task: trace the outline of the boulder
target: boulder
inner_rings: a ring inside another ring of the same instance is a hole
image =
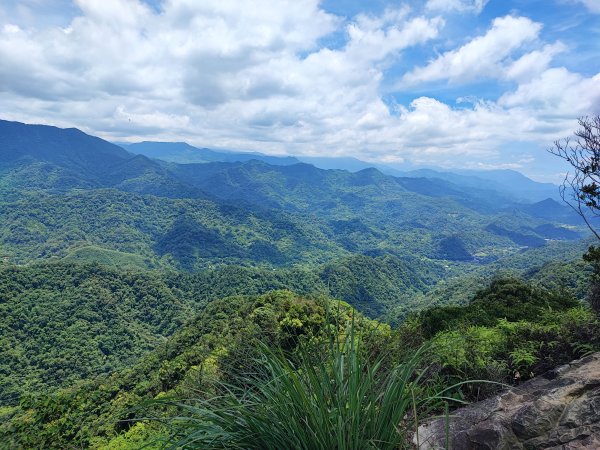
[[[560,367],[495,396],[452,412],[448,419],[442,418],[434,419],[420,426],[414,440],[420,450],[445,450],[447,442],[450,449],[459,450],[551,449],[555,450],[600,449],[600,352],[589,356]]]

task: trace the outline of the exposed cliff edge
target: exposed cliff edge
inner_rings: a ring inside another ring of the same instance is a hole
[[[535,449],[569,450],[574,449],[600,449],[600,352],[589,356],[558,368],[484,401],[473,404],[453,412],[450,417],[448,439],[449,447],[454,450]],[[437,419],[419,427],[420,450],[446,449],[446,419]]]

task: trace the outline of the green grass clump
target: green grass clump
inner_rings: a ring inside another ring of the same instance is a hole
[[[332,340],[321,353],[304,345],[292,358],[265,348],[261,360],[264,370],[251,376],[245,388],[222,386],[223,394],[209,398],[175,402],[182,414],[167,421],[173,432],[167,447],[213,449],[390,449],[409,448],[420,417],[429,414],[446,400],[442,393],[430,396],[424,382],[425,371],[421,369],[425,351],[421,349],[403,363],[385,371],[384,357],[380,356],[373,361],[361,347],[360,341],[351,328],[344,338]]]

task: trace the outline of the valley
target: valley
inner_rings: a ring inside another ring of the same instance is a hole
[[[435,171],[390,174],[375,168],[320,168],[297,159],[220,152],[169,143],[118,146],[76,130],[1,121],[0,128],[1,177],[0,268],[0,410],[4,423],[0,428],[13,447],[68,448],[72,443],[93,448],[134,448],[166,431],[152,423],[125,424],[122,417],[137,417],[130,409],[139,403],[166,395],[182,395],[189,389],[210,389],[199,368],[239,384],[254,355],[243,341],[255,341],[295,351],[305,339],[324,339],[323,322],[334,328],[357,313],[360,322],[379,331],[367,338],[379,351],[385,347],[401,360],[406,351],[431,339],[439,341],[434,358],[447,358],[442,350],[448,345],[460,348],[452,329],[481,326],[471,315],[433,330],[430,317],[447,308],[455,315],[472,304],[490,282],[491,296],[503,302],[502,283],[517,283],[515,290],[558,293],[552,309],[575,314],[580,300],[586,297],[592,267],[580,259],[593,240],[574,212],[546,194],[549,187],[507,172],[488,182],[476,176]],[[492,358],[504,358],[514,339],[507,336],[490,348],[484,359],[469,369],[474,376]],[[544,318],[538,327],[567,326],[538,311],[520,320],[535,323],[540,313]],[[531,356],[532,374],[551,363],[535,351]],[[492,313],[486,333],[506,333],[494,323],[504,313]],[[580,312],[578,319],[595,328],[594,319]],[[577,354],[570,351],[552,357],[561,362]],[[500,377],[506,377],[519,363],[510,361]],[[515,191],[515,177],[524,184],[522,191]],[[583,340],[566,332],[559,339]],[[456,365],[443,376],[457,377]],[[536,343],[541,338],[529,336],[525,342]]]

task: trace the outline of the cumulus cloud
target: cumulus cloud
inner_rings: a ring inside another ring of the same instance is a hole
[[[377,115],[388,112],[377,93],[383,69],[377,66],[405,49],[434,38],[443,24],[442,19],[410,16],[407,8],[389,9],[379,16],[360,15],[344,26],[339,18],[320,9],[316,0],[298,2],[294,0],[256,0],[243,7],[235,0],[203,1],[167,0],[158,13],[143,3],[126,0],[77,0],[82,13],[66,27],[25,30],[13,25],[4,26],[0,46],[0,89],[7,99],[14,96],[49,102],[62,113],[54,113],[64,122],[72,121],[108,135],[123,128],[122,121],[141,133],[151,122],[153,130],[162,120],[165,133],[184,133],[199,137],[214,145],[248,145],[252,140],[282,142],[317,141],[333,126],[347,126],[349,119],[367,126]],[[318,40],[345,26],[346,44],[338,49],[319,48]],[[15,102],[26,114],[34,113],[25,102]],[[84,116],[80,114],[87,104],[89,111]]]
[[[443,165],[492,163],[505,143],[514,140],[545,142],[571,129],[575,115],[599,109],[598,77],[587,77],[551,65],[555,56],[566,49],[563,44],[540,42],[540,24],[522,16],[496,18],[487,32],[417,68],[406,66],[405,53],[439,41],[446,21],[434,11],[462,10],[455,5],[469,5],[476,10],[485,6],[485,1],[431,2],[424,16],[403,6],[374,15],[362,14],[347,20],[324,10],[318,0],[254,0],[246,3],[233,0],[165,0],[157,10],[137,0],[77,0],[78,12],[67,23],[29,26],[0,13],[0,95],[4,118],[65,126],[76,126],[113,140],[186,140],[197,145],[266,151],[272,153],[337,154],[374,160],[418,162]],[[500,79],[512,87],[496,101],[473,98],[469,104],[453,105],[423,94],[399,105],[384,99],[399,67],[406,73],[400,83],[403,95],[432,81],[447,80],[453,83],[466,83],[486,77]],[[333,47],[322,45],[333,33],[338,41]],[[520,158],[505,164],[526,164]]]
[[[592,113],[600,113],[600,74],[590,78],[585,78],[578,74],[571,73],[565,67],[548,69],[529,82],[518,86],[515,91],[503,95],[499,100],[499,104],[506,107],[535,108],[548,116],[563,116],[567,111],[574,115],[582,115]]]
[[[550,64],[555,55],[566,51],[567,47],[561,42],[557,42],[545,46],[540,50],[533,51],[522,56],[506,68],[505,75],[507,79],[521,81],[526,81],[543,72]]]
[[[513,52],[524,44],[537,38],[542,25],[524,17],[507,16],[494,19],[492,26],[483,36],[476,37],[461,47],[444,53],[425,66],[416,68],[405,75],[402,80],[404,84],[411,85],[419,83],[443,80],[462,83],[481,77],[496,77],[498,73],[502,72],[503,63]]]

